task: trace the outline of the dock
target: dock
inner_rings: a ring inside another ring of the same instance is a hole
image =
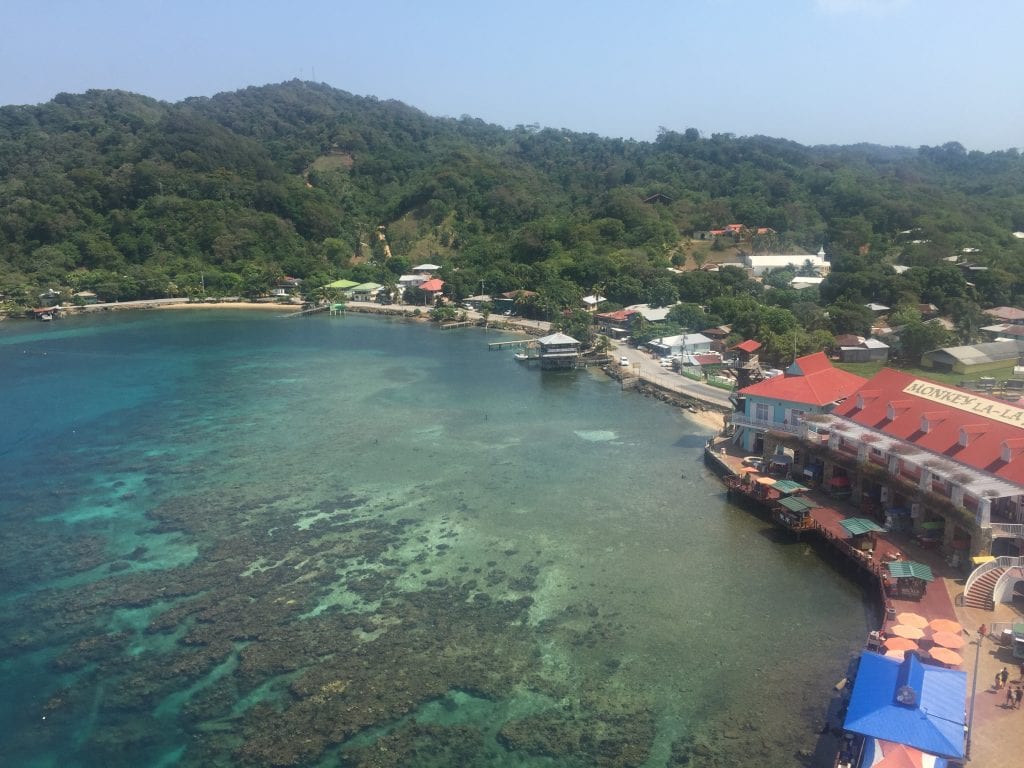
[[[512,349],[525,347],[535,343],[535,339],[521,339],[519,340],[494,342],[488,343],[488,351],[499,350]]]
[[[312,307],[284,315],[283,317],[288,318],[300,316],[305,316],[319,312],[327,311],[328,308],[325,304],[320,306]]]
[[[441,330],[447,330],[464,327],[468,327],[476,325],[476,321],[457,321],[455,322],[443,323],[439,326]]]
[[[870,514],[845,501],[840,501],[813,489],[799,495],[812,502],[808,508],[792,510],[781,502],[783,495],[772,491],[770,486],[745,483],[739,471],[741,458],[716,449],[716,441],[712,437],[705,446],[705,465],[720,477],[730,496],[747,501],[748,506],[758,508],[777,526],[798,538],[809,537],[821,556],[853,577],[863,585],[869,598],[879,608],[878,629],[888,628],[898,611],[912,611],[925,614],[932,618],[957,618],[951,597],[942,583],[942,578],[953,575],[945,561],[934,553],[923,549],[904,536],[885,531],[873,535],[873,544],[868,551],[857,548],[841,524],[844,519]],[[905,594],[895,588],[888,576],[887,562],[910,560],[928,564],[937,578],[931,587],[918,594]]]

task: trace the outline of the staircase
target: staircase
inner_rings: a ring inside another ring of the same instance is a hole
[[[1000,577],[1007,569],[1002,567],[996,567],[986,572],[970,585],[964,595],[963,602],[965,607],[977,608],[990,611],[994,610],[993,590]]]

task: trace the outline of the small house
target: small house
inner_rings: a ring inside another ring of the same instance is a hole
[[[432,302],[437,300],[437,296],[441,294],[445,283],[443,280],[437,278],[433,278],[421,284],[418,288],[425,293],[427,299]]]
[[[379,292],[383,289],[382,285],[372,282],[368,282],[357,285],[351,289],[350,294],[353,301],[374,301]]]
[[[873,338],[867,338],[857,344],[840,346],[839,351],[840,361],[845,363],[850,362],[886,362],[888,359],[890,347],[880,340]]]

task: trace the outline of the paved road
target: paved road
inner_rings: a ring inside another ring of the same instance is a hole
[[[618,341],[612,352],[616,358],[624,357],[630,360],[629,371],[644,380],[666,389],[730,411],[734,408],[729,398],[729,392],[710,385],[692,380],[660,365],[659,358],[653,357],[648,353],[631,347]]]

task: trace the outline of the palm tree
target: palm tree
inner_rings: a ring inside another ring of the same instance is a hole
[[[819,270],[811,259],[806,259],[804,263],[797,269],[796,274],[797,276],[806,277],[816,277],[820,276]]]

